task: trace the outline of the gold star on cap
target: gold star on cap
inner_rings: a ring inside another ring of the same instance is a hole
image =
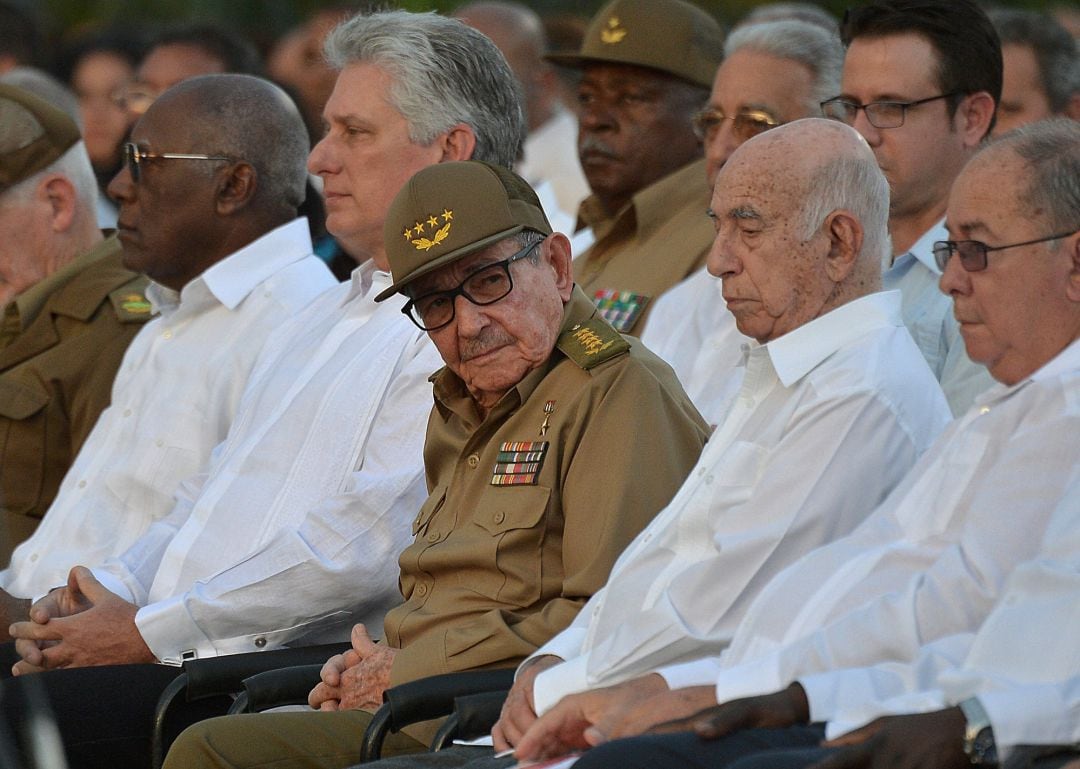
[[[602,42],[606,44],[615,44],[619,43],[625,38],[628,33],[627,29],[621,26],[621,22],[617,16],[613,16],[608,19],[605,28],[600,31],[600,37]]]
[[[414,229],[417,235],[424,232],[424,223],[417,221],[414,225]]]
[[[428,218],[427,222],[430,226],[434,228],[438,227],[438,219],[436,215],[432,215]]]

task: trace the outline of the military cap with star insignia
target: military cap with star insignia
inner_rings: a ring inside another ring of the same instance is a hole
[[[410,179],[392,202],[384,226],[384,241],[394,283],[376,297],[374,301],[383,301],[417,278],[524,230],[531,230],[548,236],[552,230],[536,194],[524,179],[502,167],[478,161],[455,161],[436,164],[421,170]]]
[[[724,36],[720,24],[706,11],[684,0],[613,0],[599,11],[590,22],[578,53],[553,53],[545,57],[554,63],[579,68],[592,62],[635,65],[661,71],[709,89],[721,61]]]

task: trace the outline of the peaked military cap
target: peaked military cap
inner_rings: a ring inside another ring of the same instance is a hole
[[[710,89],[715,73],[721,62],[723,47],[723,32],[718,22],[704,10],[684,0],[613,0],[599,11],[589,24],[578,53],[553,53],[545,57],[554,63],[577,67],[593,62],[637,65],[661,71]]]
[[[393,285],[379,294],[375,301],[383,301],[417,278],[524,230],[532,230],[548,236],[552,230],[535,192],[521,177],[502,167],[478,161],[457,161],[436,164],[421,170],[410,179],[392,202],[384,226],[384,242],[394,281]]]
[[[0,83],[0,192],[6,190],[45,168],[58,159],[81,138],[79,128],[68,115],[36,96],[18,87]]]

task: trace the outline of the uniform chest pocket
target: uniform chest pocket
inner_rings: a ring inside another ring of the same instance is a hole
[[[66,445],[62,437],[64,428],[62,420],[53,418],[53,412],[48,409],[51,398],[47,390],[29,383],[0,379],[0,507],[11,513],[29,514],[39,505],[46,480],[46,469],[50,462],[59,462],[61,457],[49,455],[49,447],[55,444],[58,448]],[[53,473],[58,484],[63,465],[57,464]],[[40,509],[35,516],[40,517],[45,511]]]
[[[527,607],[540,598],[544,549],[548,547],[560,547],[561,532],[551,532],[545,520],[551,492],[547,487],[522,485],[493,489],[479,501],[473,513],[469,547],[475,548],[476,562],[482,568],[474,574],[461,573],[462,586],[512,607]]]

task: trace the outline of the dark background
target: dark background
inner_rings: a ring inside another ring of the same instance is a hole
[[[54,41],[86,27],[115,23],[129,23],[136,27],[171,20],[197,20],[224,23],[246,34],[264,49],[275,38],[316,8],[344,4],[317,0],[77,0],[7,0],[29,9],[37,15],[49,39]],[[604,4],[604,0],[526,0],[526,4],[543,14],[550,12],[568,12],[588,16]],[[765,0],[694,0],[701,6],[711,10],[721,21],[728,25],[754,6],[765,4]],[[450,10],[461,4],[463,0],[400,0],[390,5],[411,10]],[[1059,4],[1053,0],[1003,0],[994,4],[1043,9]],[[858,4],[857,0],[819,0],[818,4],[840,15],[846,7]]]

